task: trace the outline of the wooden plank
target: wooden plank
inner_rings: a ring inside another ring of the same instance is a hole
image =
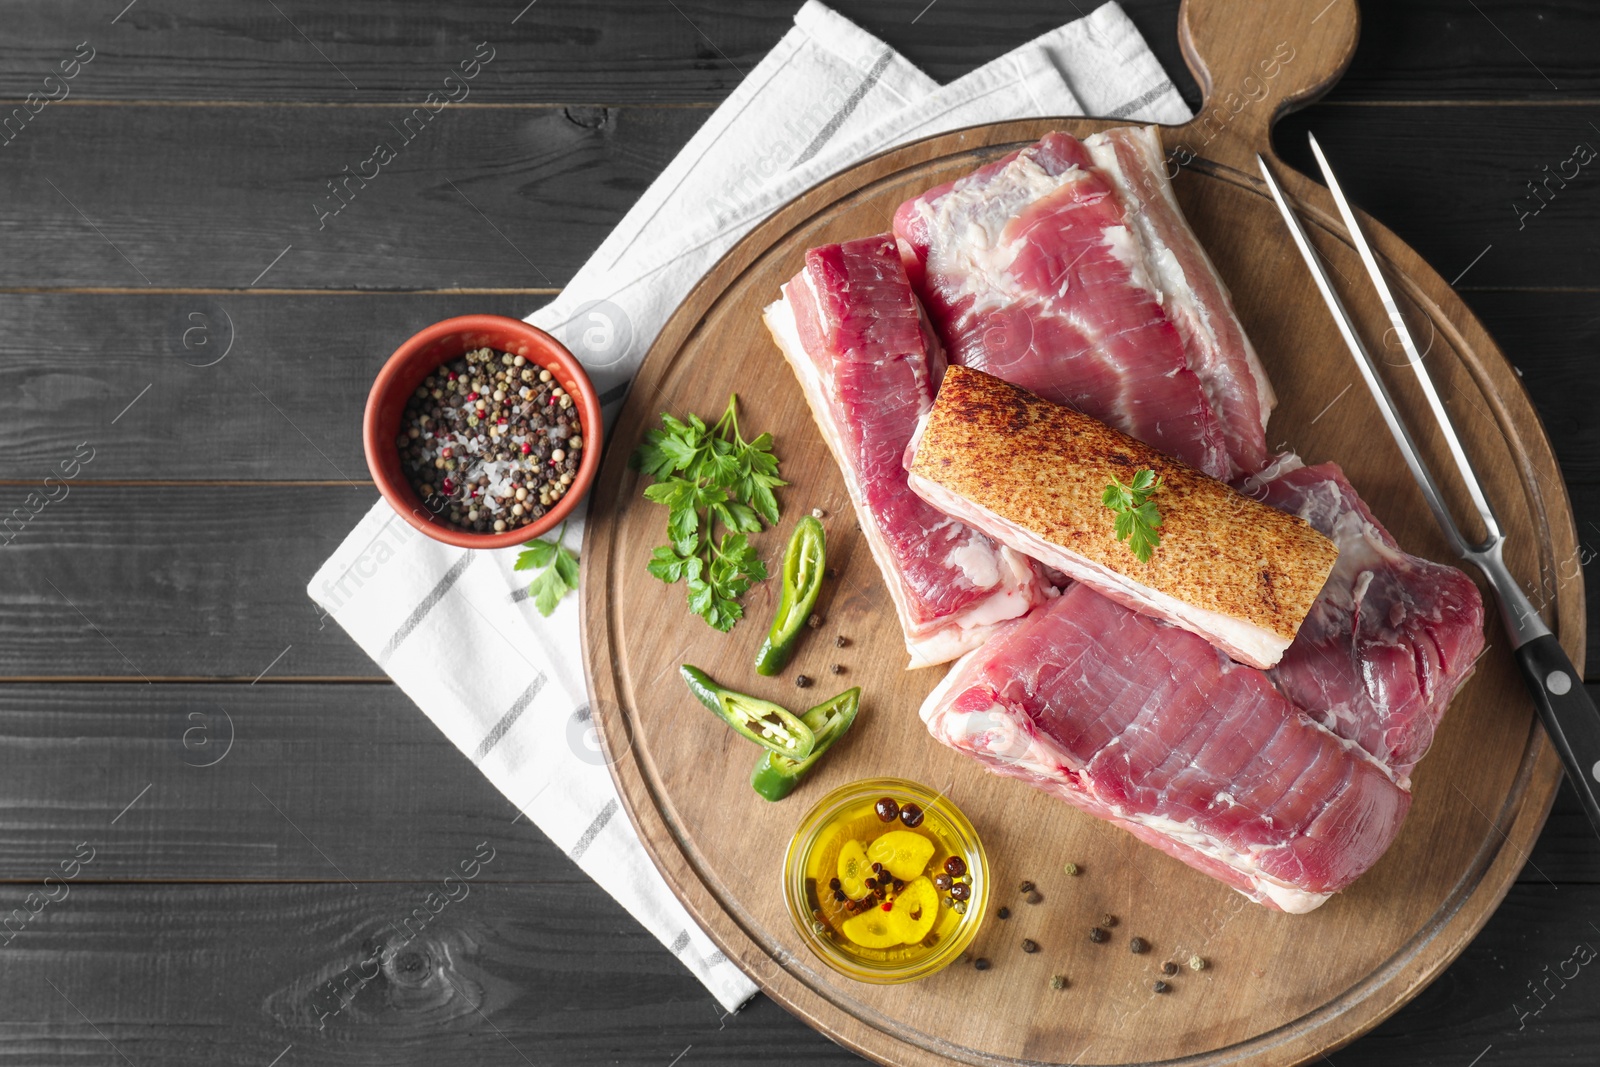
[[[381,671],[333,624],[324,625],[304,591],[305,583],[377,498],[370,485],[215,485],[182,483],[162,486],[78,485],[63,500],[47,505],[0,550],[0,678],[51,678],[88,676],[252,679],[290,645],[293,649],[274,669],[275,674],[306,678],[337,676],[382,679]],[[1587,678],[1597,678],[1600,644],[1591,627]],[[21,506],[30,490],[9,484],[0,488]],[[283,445],[316,453],[309,442],[294,436]],[[1585,571],[1594,574],[1593,553],[1582,547]],[[1600,545],[1600,535],[1589,530],[1583,545]],[[1600,514],[1592,505],[1580,517]]]
[[[418,328],[451,315],[484,312],[521,316],[550,299],[541,295],[450,295],[374,294],[323,296],[313,292],[267,296],[252,294],[0,294],[0,316],[8,325],[0,340],[0,483],[39,481],[86,439],[98,450],[80,476],[86,480],[130,479],[289,480],[366,479],[358,426],[371,379],[391,350]],[[1464,298],[1520,371],[1562,462],[1580,523],[1600,548],[1600,423],[1589,417],[1593,353],[1600,344],[1600,293],[1468,290]],[[63,322],[95,322],[96,332],[61,331]],[[307,447],[288,421],[315,435],[316,448]],[[150,388],[125,415],[121,410],[148,384]],[[205,367],[225,350],[231,334],[235,347],[224,359]],[[105,345],[104,336],[125,338],[126,344]]]
[[[1514,887],[1478,938],[1444,974],[1399,1013],[1333,1059],[1340,1064],[1466,1066],[1482,1055],[1482,1063],[1513,1063],[1521,1067],[1553,1067],[1586,1062],[1598,1036],[1600,1018],[1594,1010],[1599,961],[1579,965],[1600,950],[1594,916],[1600,905],[1600,888],[1524,884]]]
[[[1594,352],[1600,348],[1600,294],[1587,292],[1471,291],[1463,297],[1497,340],[1515,367],[1535,404],[1556,451],[1573,497],[1580,527],[1580,539],[1600,549],[1600,498],[1592,488],[1600,483],[1600,421],[1592,417],[1595,383]]]
[[[1499,341],[1538,410],[1561,466],[1572,503],[1578,538],[1577,557],[1559,562],[1557,571],[1570,575],[1581,569],[1589,590],[1600,577],[1600,450],[1600,421],[1592,416],[1597,381],[1591,354],[1600,343],[1600,309],[1588,293],[1473,292],[1464,295]],[[1600,678],[1600,637],[1590,625],[1586,669],[1587,677]],[[1468,440],[1481,439],[1486,424],[1479,413],[1459,404],[1456,409],[1469,421]],[[1589,619],[1600,620],[1600,598],[1590,596],[1586,606]],[[1552,346],[1559,344],[1570,356],[1551,356]],[[1535,603],[1541,603],[1547,594],[1534,591]]]
[[[1600,208],[1600,135],[1582,108],[1511,106],[1470,109],[1428,106],[1369,108],[1322,104],[1285,118],[1273,135],[1285,161],[1305,174],[1319,175],[1305,136],[1314,131],[1353,204],[1395,231],[1446,280],[1467,288],[1520,288],[1593,289],[1600,285],[1600,266],[1585,248]],[[1580,144],[1589,152],[1574,154]]]
[[[555,884],[497,885],[483,881],[489,871],[512,858],[496,853],[477,879],[443,884],[444,871],[408,885],[70,885],[65,900],[49,905],[15,935],[0,971],[0,1064],[132,1063],[173,1065],[282,1064],[397,1065],[455,1063],[502,1065],[602,1063],[662,1067],[694,1045],[691,1063],[853,1064],[861,1062],[765,1001],[750,1012],[727,1017],[686,968],[597,887]],[[24,886],[0,886],[7,910],[24,902]],[[477,855],[470,844],[457,859],[470,862]]]
[[[597,888],[469,883],[465,897],[445,906],[425,924],[413,917],[411,941],[394,931],[439,885],[431,880],[408,885],[71,886],[67,898],[46,908],[15,937],[1,971],[0,1063],[33,1066],[124,1063],[206,1067],[223,1062],[265,1066],[291,1046],[282,1064],[406,1067],[452,1062],[499,1067],[599,1063],[636,1067],[700,1064],[846,1065],[864,1062],[818,1035],[763,997],[728,1017],[675,959]],[[1600,908],[1600,886],[1515,887],[1481,936],[1433,986],[1384,1025],[1331,1059],[1367,1067],[1464,1067],[1491,1045],[1498,1060],[1526,1067],[1568,1067],[1600,1041],[1600,1020],[1593,1011],[1594,963],[1565,985],[1551,979],[1540,1016],[1518,1016],[1538,1005],[1527,987],[1562,969],[1579,943],[1600,947],[1589,921]],[[1061,1010],[1072,1013],[1102,990],[1094,970],[1075,973]],[[1173,994],[1180,997],[1216,979],[1216,969]],[[6,902],[22,899],[22,886],[0,886]]]
[[[24,504],[49,472],[87,440],[96,451],[80,475],[85,479],[366,479],[357,427],[370,373],[388,347],[426,321],[485,304],[478,298],[377,296],[344,297],[26,296],[0,296],[9,323],[0,398],[0,478],[5,512]],[[15,636],[0,647],[0,675],[151,674],[252,677],[289,643],[297,648],[283,668],[293,674],[378,676],[375,668],[341,636],[320,630],[302,586],[374,497],[371,488],[175,486],[148,489],[84,484],[39,513],[8,545],[0,566],[18,577],[0,592],[0,631]],[[1579,519],[1581,560],[1591,566],[1600,547],[1600,431],[1587,416],[1589,355],[1596,340],[1595,294],[1474,293],[1470,298],[1519,366],[1561,457]],[[237,326],[241,350],[211,368],[192,368],[174,354],[190,306],[226,310]],[[142,347],[102,346],[78,334],[49,349],[60,321],[111,323],[117,335],[152,339]],[[41,579],[46,575],[138,665],[136,671]],[[365,359],[325,359],[324,353],[358,347],[379,336]],[[93,366],[86,403],[82,379],[61,373],[62,363]],[[539,298],[507,297],[492,302],[512,313]],[[168,596],[177,571],[193,600]],[[1600,627],[1592,627],[1590,663],[1600,663]],[[189,544],[180,561],[170,558],[173,543]]]
[[[0,294],[0,315],[9,327],[0,338],[0,483],[38,482],[87,439],[97,451],[80,475],[85,480],[319,480],[366,477],[358,427],[371,379],[390,351],[417,328],[452,315],[478,311],[519,316],[550,299],[541,295],[458,295],[371,294],[326,296],[310,292],[268,296],[253,294]],[[1600,335],[1600,294],[1478,291],[1467,292],[1468,302],[1518,367],[1555,443],[1582,519],[1600,512],[1600,430],[1587,415],[1586,374]],[[61,331],[61,322],[95,322],[96,332]],[[316,448],[307,447],[289,421],[314,435]],[[107,346],[103,335],[127,340]]]
[[[53,90],[42,81],[87,38],[97,56],[70,85],[74,100],[382,101],[423,97],[484,40],[496,47],[495,58],[473,82],[469,102],[705,102],[723,99],[791,26],[795,0],[763,0],[735,5],[700,2],[644,6],[611,0],[574,7],[480,3],[442,8],[417,0],[389,4],[383,21],[359,18],[306,2],[280,4],[282,15],[241,0],[208,4],[202,13],[135,6],[112,25],[102,6],[75,0],[42,10],[19,7],[0,53],[0,94],[9,99]],[[1596,30],[1597,12],[1581,0],[1556,0],[1532,9],[1513,0],[1482,0],[1478,13],[1447,0],[1364,4],[1362,49],[1338,91],[1340,99],[1493,98],[1551,95],[1553,81],[1566,93],[1593,94],[1600,85],[1586,46]],[[873,4],[860,0],[839,0],[831,6],[897,48],[934,78],[946,82],[1076,16],[1053,0],[1023,0],[999,6],[975,0],[943,0],[924,12],[925,0]],[[1169,71],[1183,73],[1175,35],[1177,0],[1124,0],[1124,6]],[[1198,102],[1191,80],[1181,76],[1180,85]]]
[[[1354,62],[1329,98],[1345,102],[1361,101],[1555,99],[1558,92],[1592,97],[1600,88],[1595,65],[1584,53],[1600,24],[1600,11],[1583,0],[1559,0],[1534,6],[1514,0],[1478,0],[1465,7],[1451,0],[1367,0],[1361,4],[1361,41]]]
[[[391,352],[411,334],[435,321],[461,314],[488,313],[522,317],[550,299],[541,295],[292,294],[270,295],[247,292],[211,294],[0,294],[0,317],[8,325],[0,340],[0,481],[18,484],[0,488],[1,516],[88,441],[95,453],[78,476],[84,480],[368,480],[360,434],[362,414],[374,376]],[[94,330],[61,330],[62,322],[94,323]]]
[[[426,96],[483,40],[495,47],[494,59],[472,83],[468,102],[510,104],[582,102],[703,104],[723,100],[792,26],[797,2],[781,0],[739,4],[640,5],[614,0],[568,8],[508,5],[454,5],[446,12],[417,0],[401,0],[378,26],[306,4],[282,3],[284,18],[239,0],[228,0],[197,14],[128,12],[120,29],[89,35],[110,61],[93,60],[75,83],[73,92],[88,100],[194,100],[384,102]],[[947,0],[919,17],[920,3],[871,4],[847,0],[830,6],[896,47],[938,81],[949,81],[1077,15],[1070,7],[1034,0],[997,8],[971,0]],[[72,52],[71,26],[97,26],[104,14],[79,1],[52,17],[30,16],[1,54],[0,94],[13,98],[41,89],[41,78]],[[1125,5],[1170,70],[1183,71],[1175,34],[1178,0],[1133,0]]]
[[[1550,816],[1519,877],[1521,883],[1544,886],[1574,883],[1600,884],[1600,849],[1596,849],[1595,834],[1570,783],[1564,781],[1555,799]],[[1600,686],[1591,683],[1588,687],[1592,698],[1600,700]]]
[[[522,3],[430,5],[423,0],[399,0],[379,21],[302,2],[280,2],[281,13],[243,0],[225,0],[194,11],[158,11],[136,6],[110,27],[104,9],[82,0],[71,0],[49,15],[22,11],[3,51],[0,93],[9,98],[41,90],[41,80],[87,36],[100,53],[73,82],[74,94],[86,99],[396,102],[436,91],[482,41],[494,48],[493,59],[470,84],[469,103],[698,102],[723,98],[790,27],[797,4],[780,0],[742,5],[743,11],[699,3],[651,7],[610,0],[566,8]],[[1020,18],[1003,18],[991,37],[1026,40]],[[1165,9],[1168,34],[1175,23],[1176,0],[1141,5]],[[1035,2],[1031,15],[1040,17],[1044,4]],[[944,50],[959,64],[958,47]]]
[[[342,297],[0,296],[8,322],[0,396],[0,481],[7,514],[85,439],[97,450],[81,476],[86,479],[366,479],[357,426],[371,369],[393,343],[427,321],[470,308],[515,312],[541,298]],[[372,496],[370,490],[316,490],[339,503],[314,524],[302,524],[232,487],[166,487],[154,493],[82,485],[17,535],[0,567],[14,567],[22,549],[30,555],[31,612],[59,609],[60,616],[31,652],[14,643],[0,653],[0,675],[134,673],[105,642],[77,643],[64,659],[56,642],[63,635],[90,634],[80,618],[36,577],[80,573],[98,530],[120,538],[130,515],[155,524],[158,539],[190,535],[167,515],[165,499],[194,500],[185,517],[207,531],[190,550],[196,573],[223,573],[237,567],[274,606],[290,609],[242,658],[168,657],[165,666],[139,665],[147,673],[252,676],[299,633],[289,619],[315,621],[299,589]],[[1587,416],[1589,355],[1597,339],[1596,295],[1473,292],[1469,298],[1519,367],[1551,434],[1574,498],[1585,564],[1600,550],[1600,431]],[[177,353],[193,307],[225,311],[236,325],[241,350],[208,369],[185,365]],[[234,615],[235,590],[221,582],[199,616],[157,594],[163,586],[149,584],[151,599],[138,613],[171,612],[169,633],[197,635],[201,648],[216,646],[205,619]],[[311,640],[297,649],[295,674],[374,674],[374,668],[346,643]],[[91,582],[63,591],[98,623],[137,630],[121,586]],[[110,323],[116,335],[152,339],[139,346],[100,346],[95,338],[76,334],[49,348],[59,321]],[[165,541],[134,536],[105,560],[165,551]],[[247,557],[284,546],[292,567],[256,566]],[[370,336],[372,353],[363,359],[324,359],[322,353],[362,347]],[[86,403],[83,382],[61,372],[62,363],[93,366]],[[230,499],[224,515],[206,514],[206,501]],[[292,490],[281,487],[272,501],[295,501]],[[242,510],[265,523],[237,521]],[[17,585],[0,596],[16,604]]]
[[[48,109],[4,150],[12,179],[0,215],[9,238],[0,287],[120,286],[138,288],[358,288],[553,287],[562,286],[705,119],[705,109],[445,110],[415,118],[411,106],[303,108],[281,106],[182,108],[132,106]],[[380,142],[396,154],[381,168],[372,160]]]
[[[409,111],[384,107],[244,107],[172,108],[131,105],[48,109],[5,152],[16,176],[0,209],[8,240],[0,288],[115,286],[136,288],[247,287],[398,289],[562,286],[705,119],[704,110],[644,108],[443,111],[407,143],[395,130]],[[1276,140],[1304,168],[1304,129],[1316,128],[1356,202],[1380,220],[1391,221],[1445,277],[1478,287],[1600,288],[1600,261],[1590,254],[1588,235],[1600,221],[1600,161],[1578,169],[1564,190],[1553,179],[1547,207],[1520,222],[1515,205],[1538,206],[1525,184],[1560,170],[1578,142],[1600,144],[1581,107],[1517,105],[1471,109],[1471,122],[1456,107],[1357,108],[1323,104],[1288,120]],[[340,168],[357,169],[380,141],[399,147],[399,156],[362,188]],[[349,182],[346,203],[328,190],[334,178]],[[205,159],[206,181],[193,181],[195,159]]]
[[[381,672],[334,623],[324,623],[304,590],[311,576],[377,498],[371,486],[221,488],[193,485],[149,488],[81,486],[59,503],[46,506],[0,554],[0,676],[222,677],[250,681],[293,646],[273,668],[274,676],[350,676],[381,679]]]
[[[454,865],[459,853],[486,839],[508,860],[482,876],[489,881],[586,882],[586,877],[516,811],[399,690],[388,684],[268,684],[53,683],[0,686],[0,816],[0,882],[37,880],[79,841],[94,841],[97,854],[84,881],[305,880],[403,881]],[[1565,788],[1520,880],[1530,885],[1600,884],[1600,853],[1574,795]],[[554,729],[550,743],[565,743],[565,729]]]
[[[38,880],[80,841],[93,842],[96,858],[80,877],[85,881],[220,880],[397,881],[448,870],[486,839],[504,858],[482,876],[489,881],[587,882],[587,878],[493,787],[402,692],[390,684],[271,684],[0,684],[0,850],[0,882]],[[564,718],[551,733],[551,744],[567,743]]]
[[[360,416],[371,374],[393,344],[430,321],[476,309],[515,315],[547,299],[539,296],[425,296],[386,294],[347,296],[0,294],[0,311],[10,327],[0,342],[0,503],[16,507],[86,440],[96,451],[80,475],[85,482],[128,479],[233,481],[265,478],[318,481],[367,478],[359,437]],[[1555,446],[1575,505],[1585,566],[1600,558],[1600,425],[1588,417],[1590,357],[1600,338],[1600,296],[1594,294],[1479,291],[1466,294],[1470,303],[1519,369]],[[134,343],[105,347],[96,335],[60,332],[61,321],[93,322]],[[226,349],[230,322],[237,349],[213,366],[195,366]],[[330,351],[356,353],[358,358],[325,358]],[[87,374],[66,374],[66,367],[90,368]]]

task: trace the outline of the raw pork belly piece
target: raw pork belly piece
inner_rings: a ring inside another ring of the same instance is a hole
[[[1301,518],[1251,498],[1076,410],[1035,396],[1013,384],[966,367],[952,366],[906,457],[910,488],[932,505],[1128,607],[1195,633],[1237,660],[1262,669],[1279,663],[1340,555],[1334,543]],[[1113,477],[1127,482],[1141,468],[1155,472],[1162,486],[1153,498],[1161,512],[1161,542],[1144,563],[1116,535],[1101,495]]]
[[[1254,473],[1267,460],[1263,429],[1274,400],[1264,374],[1240,327],[1221,281],[1180,214],[1168,186],[1155,132],[1129,128],[1082,141],[1060,132],[901,205],[894,226],[910,275],[955,363],[987,371],[1045,397],[1075,407],[1215,477]]]
[[[763,319],[799,380],[816,421],[839,466],[862,529],[899,615],[912,668],[943,663],[981,644],[1003,622],[1021,616],[1052,593],[1032,561],[930,506],[909,490],[902,459],[920,416],[932,406],[935,387],[944,368],[941,351],[926,327],[891,235],[885,235],[808,250],[805,268],[783,287],[783,298],[766,308]]]
[[[1117,127],[1089,137],[1084,142],[1097,168],[1112,179],[1145,252],[1152,279],[1162,294],[1163,309],[1182,335],[1188,366],[1199,377],[1206,396],[1221,425],[1229,455],[1240,472],[1258,472],[1269,460],[1264,433],[1276,399],[1260,361],[1236,316],[1228,289],[1188,224],[1173,193],[1159,134],[1155,127]]]
[[[960,661],[922,706],[921,715],[936,740],[977,758],[998,773],[1022,779],[1098,817],[1110,820],[1163,851],[1270,907],[1293,913],[1309,912],[1369,869],[1391,845],[1409,808],[1410,794],[1368,755],[1299,712],[1259,671],[1230,662],[1198,637],[1124,608],[1077,583],[1049,606],[1032,613]]]
[[[1355,742],[1405,779],[1430,746],[1435,730],[1454,694],[1467,679],[1483,647],[1484,608],[1479,589],[1461,570],[1406,554],[1372,514],[1334,462],[1306,468],[1291,455],[1245,487],[1259,500],[1304,518],[1339,545],[1338,562],[1291,647],[1269,676],[1286,696],[1339,735]]]

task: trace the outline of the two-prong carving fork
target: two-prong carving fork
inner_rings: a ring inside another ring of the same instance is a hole
[[[1497,518],[1438,394],[1392,292],[1335,176],[1314,136],[1310,145],[1353,243],[1385,309],[1486,532],[1484,541],[1470,544],[1457,525],[1378,372],[1378,365],[1364,344],[1282,188],[1261,156],[1257,156],[1260,170],[1300,252],[1429,507],[1454,550],[1482,570],[1497,597],[1507,635],[1547,733],[1558,751],[1595,831],[1600,834],[1600,715],[1570,660],[1502,560],[1504,537]]]

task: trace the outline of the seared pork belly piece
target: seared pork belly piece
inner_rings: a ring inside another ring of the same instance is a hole
[[[1179,211],[1172,194],[1156,131],[1132,127],[1107,131],[1083,141],[1057,133],[902,204],[893,223],[912,278],[954,363],[986,371],[1055,401],[1075,407],[1206,473],[1223,478],[1256,472],[1268,461],[1263,430],[1275,400],[1259,361],[1240,327],[1225,287]]]
[[[766,325],[800,382],[814,418],[841,471],[851,502],[897,611],[913,668],[946,662],[983,643],[1001,623],[1020,616],[1053,593],[1033,561],[924,502],[908,488],[902,458],[919,418],[930,409],[943,362],[942,353],[923,319],[891,235],[884,235],[808,250],[805,268],[783,287],[783,297],[764,311]]]
[[[957,663],[920,709],[934,738],[983,762],[991,771],[1027,782],[1109,822],[1267,906],[1294,913],[1309,912],[1372,867],[1394,841],[1409,807],[1411,794],[1365,752],[1316,723],[1272,686],[1263,672],[1231,662],[1203,639],[1127,609],[1077,582],[1051,604],[1030,614]]]
[[[1262,503],[1090,417],[978,371],[952,365],[906,459],[911,489],[937,508],[1128,607],[1193,632],[1244,664],[1265,669],[1276,664],[1290,645],[1339,556],[1337,546],[1305,520]],[[1114,532],[1114,513],[1102,503],[1102,494],[1114,477],[1125,484],[1147,468],[1161,480],[1153,499],[1161,515],[1160,544],[1145,563]]]
[[[1406,554],[1363,502],[1335,463],[1307,467],[1291,454],[1242,488],[1253,497],[1304,519],[1336,543],[1339,555],[1333,570],[1294,641],[1269,676],[1281,692],[1332,731],[1360,745],[1404,781],[1428,749],[1447,706],[1471,672],[1484,644],[1484,607],[1478,588],[1462,570]]]

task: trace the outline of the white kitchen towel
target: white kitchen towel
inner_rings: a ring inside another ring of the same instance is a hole
[[[1133,25],[1115,3],[1108,3],[941,88],[892,49],[821,4],[808,0],[788,33],[716,110],[555,300],[527,319],[561,339],[588,367],[610,420],[648,346],[691,287],[736,241],[780,205],[832,173],[896,144],[973,124],[1017,118],[1091,114],[1163,123],[1183,122],[1191,114]],[[380,499],[312,579],[307,592],[326,615],[335,619],[509,800],[672,951],[731,1012],[756,992],[753,983],[710,942],[667,888],[627,820],[591,727],[579,644],[577,597],[567,597],[548,620],[537,615],[525,592],[528,576],[512,571],[516,551],[485,553],[451,548],[417,533]],[[568,525],[565,542],[576,551],[582,537],[581,518]]]

